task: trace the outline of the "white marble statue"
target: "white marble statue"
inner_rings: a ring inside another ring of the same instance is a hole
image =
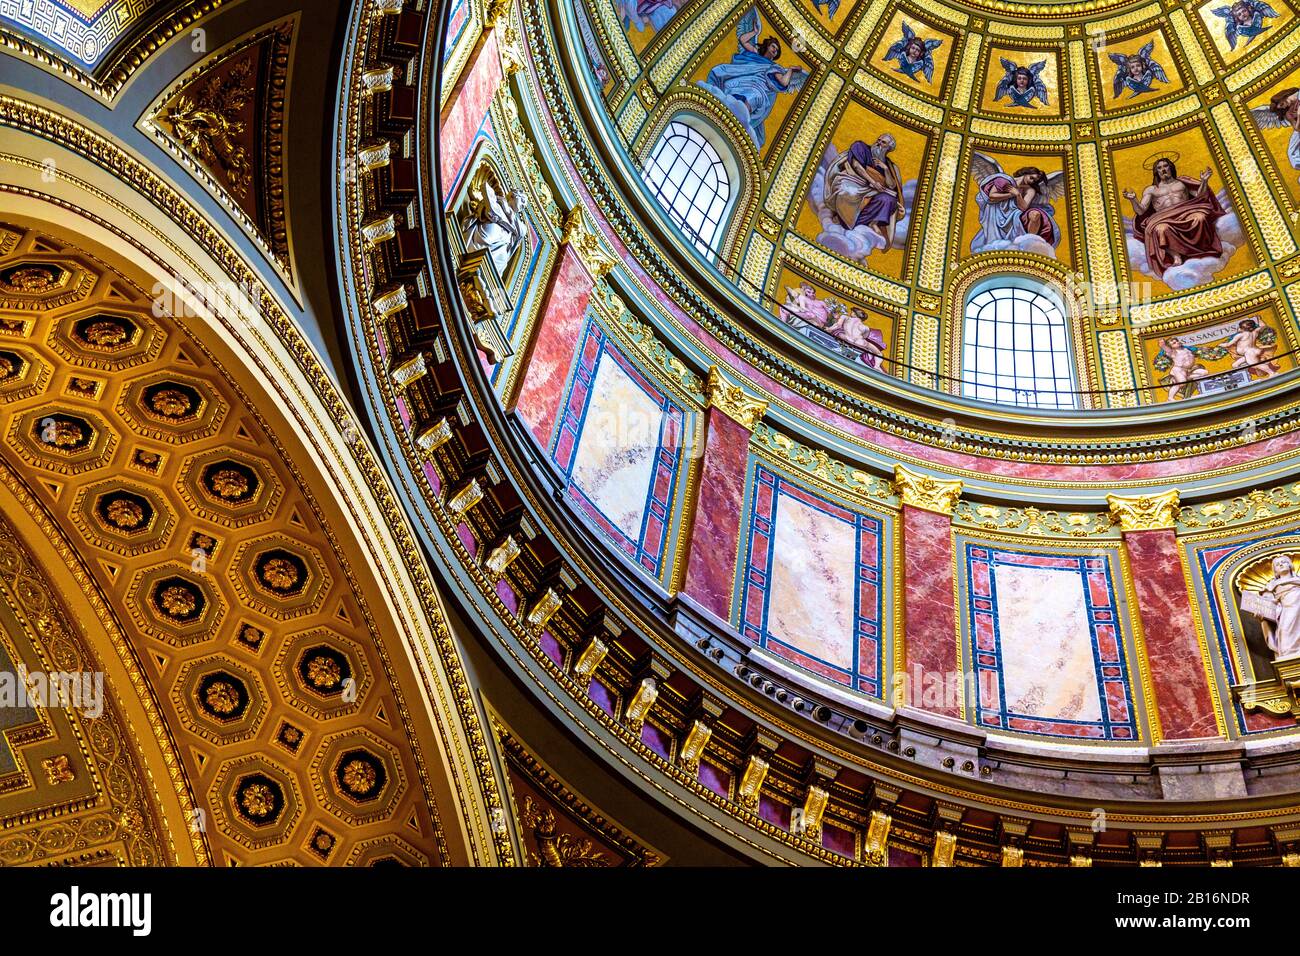
[[[506,196],[501,195],[494,177],[485,176],[471,186],[469,212],[464,227],[465,245],[467,253],[483,249],[487,250],[499,274],[504,277],[509,260],[522,241],[526,227],[522,213],[527,199],[521,191],[513,190]]]
[[[1276,555],[1271,562],[1273,577],[1257,592],[1243,592],[1242,608],[1259,619],[1266,640],[1277,660],[1300,655],[1300,575],[1295,574],[1291,555]]]

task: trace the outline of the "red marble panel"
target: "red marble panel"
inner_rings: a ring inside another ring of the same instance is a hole
[[[950,517],[905,504],[902,510],[905,562],[904,596],[906,673],[911,705],[952,717],[961,716],[957,703],[944,694],[941,703],[922,691],[937,681],[946,687],[958,670],[954,598],[954,561]]]
[[[1144,638],[1148,668],[1164,738],[1174,740],[1213,737],[1219,733],[1175,534],[1172,530],[1133,531],[1124,536]]]
[[[550,281],[532,348],[525,358],[525,371],[516,405],[517,412],[542,445],[548,447],[558,417],[566,379],[575,355],[593,283],[573,249],[565,246]]]
[[[491,31],[475,50],[462,75],[461,83],[449,98],[442,120],[439,135],[439,152],[442,194],[444,201],[450,196],[470,154],[476,136],[488,112],[492,98],[504,79],[501,67],[495,32]]]
[[[719,410],[711,408],[707,413],[705,448],[689,546],[685,593],[719,618],[729,620],[739,546],[740,522],[748,457],[749,431]]]

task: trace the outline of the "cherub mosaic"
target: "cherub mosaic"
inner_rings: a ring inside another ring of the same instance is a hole
[[[1230,50],[1235,50],[1239,42],[1246,47],[1270,28],[1271,24],[1266,21],[1278,18],[1280,14],[1264,0],[1237,0],[1229,6],[1221,6],[1212,9],[1211,13],[1222,21],[1223,36]]]
[[[1047,84],[1042,75],[1048,64],[1046,58],[1024,66],[1003,56],[1000,61],[1005,74],[997,85],[993,99],[995,103],[1002,101],[1005,96],[1012,107],[1036,109],[1035,99],[1045,106],[1049,104]]]
[[[1158,384],[1168,389],[1164,399],[1168,401],[1238,388],[1277,375],[1282,367],[1275,359],[1278,342],[1278,332],[1255,315],[1228,323],[1161,338],[1151,366],[1161,375]]]
[[[1152,178],[1140,194],[1131,187],[1123,188],[1122,195],[1130,204],[1132,215],[1124,217],[1128,255],[1134,270],[1161,280],[1172,289],[1182,290],[1207,282],[1224,269],[1232,256],[1245,242],[1239,219],[1233,211],[1225,189],[1217,192],[1211,186],[1212,170],[1206,166],[1194,178],[1180,174],[1177,165],[1180,155],[1172,150],[1151,155],[1142,165]]]
[[[1049,173],[1034,165],[1025,165],[1008,174],[997,160],[977,151],[971,153],[969,174],[977,190],[975,198],[981,227],[971,241],[971,253],[1005,250],[1020,250],[1054,258],[1062,236],[1053,204],[1064,199],[1066,183],[1064,171]]]
[[[779,318],[794,329],[819,344],[874,369],[880,369],[886,348],[885,337],[879,329],[872,327],[870,316],[860,307],[850,306],[831,298],[820,298],[814,288],[806,282],[796,286],[786,286],[786,301],[778,307]]]
[[[782,66],[779,61],[783,51],[781,41],[773,34],[759,40],[764,27],[755,6],[741,17],[736,29],[737,49],[730,62],[713,66],[705,79],[696,84],[715,96],[734,114],[747,129],[756,147],[761,149],[767,138],[766,122],[780,94],[798,92],[810,75],[800,65]]]
[[[1155,45],[1154,41],[1149,41],[1134,54],[1110,53],[1109,57],[1116,68],[1112,81],[1113,95],[1117,100],[1127,91],[1130,99],[1146,93],[1154,92],[1156,84],[1166,84],[1170,81],[1162,65],[1152,58]]]
[[[935,68],[934,52],[944,44],[942,39],[934,38],[926,39],[919,36],[905,20],[901,23],[902,36],[889,47],[883,57],[885,61],[895,62],[895,71],[906,76],[915,82],[919,73],[928,82],[933,82]]]

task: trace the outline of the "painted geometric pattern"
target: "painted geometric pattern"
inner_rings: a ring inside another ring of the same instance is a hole
[[[849,510],[754,462],[750,472],[739,582],[738,630],[760,647],[826,679],[879,699],[881,693],[883,596],[881,576],[884,534],[878,519]]]
[[[621,354],[597,322],[589,314],[580,339],[581,346],[565,390],[562,416],[550,453],[568,480],[568,494],[593,523],[638,565],[657,578],[661,576],[680,470],[686,413]]]
[[[977,720],[981,726],[1042,735],[1115,740],[1136,740],[1137,733],[1119,612],[1110,560],[1104,555],[1043,554],[1008,551],[967,543],[965,551],[969,621],[968,649],[974,668]]]
[[[96,64],[117,40],[139,21],[147,11],[159,5],[157,0],[104,0],[97,2],[58,0],[0,0],[0,18],[18,25],[61,50],[71,54],[88,67]]]

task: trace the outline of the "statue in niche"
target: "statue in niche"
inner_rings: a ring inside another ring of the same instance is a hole
[[[778,61],[783,51],[778,37],[770,36],[759,40],[763,25],[756,6],[740,18],[736,32],[738,48],[729,63],[720,64],[710,69],[706,80],[697,82],[698,86],[717,97],[748,130],[755,146],[761,149],[766,141],[766,121],[775,105],[778,94],[795,92],[802,88],[809,75],[801,66],[782,67]]]
[[[523,212],[526,205],[526,196],[520,190],[512,189],[507,192],[492,166],[483,164],[474,175],[469,186],[465,217],[461,220],[466,252],[486,250],[500,276],[504,277],[511,258],[522,243],[526,228]]]
[[[1300,576],[1295,573],[1295,555],[1281,554],[1273,557],[1270,564],[1271,574],[1266,577],[1263,571],[1247,574],[1241,583],[1241,611],[1254,615],[1259,621],[1266,641],[1276,660],[1300,656]]]

